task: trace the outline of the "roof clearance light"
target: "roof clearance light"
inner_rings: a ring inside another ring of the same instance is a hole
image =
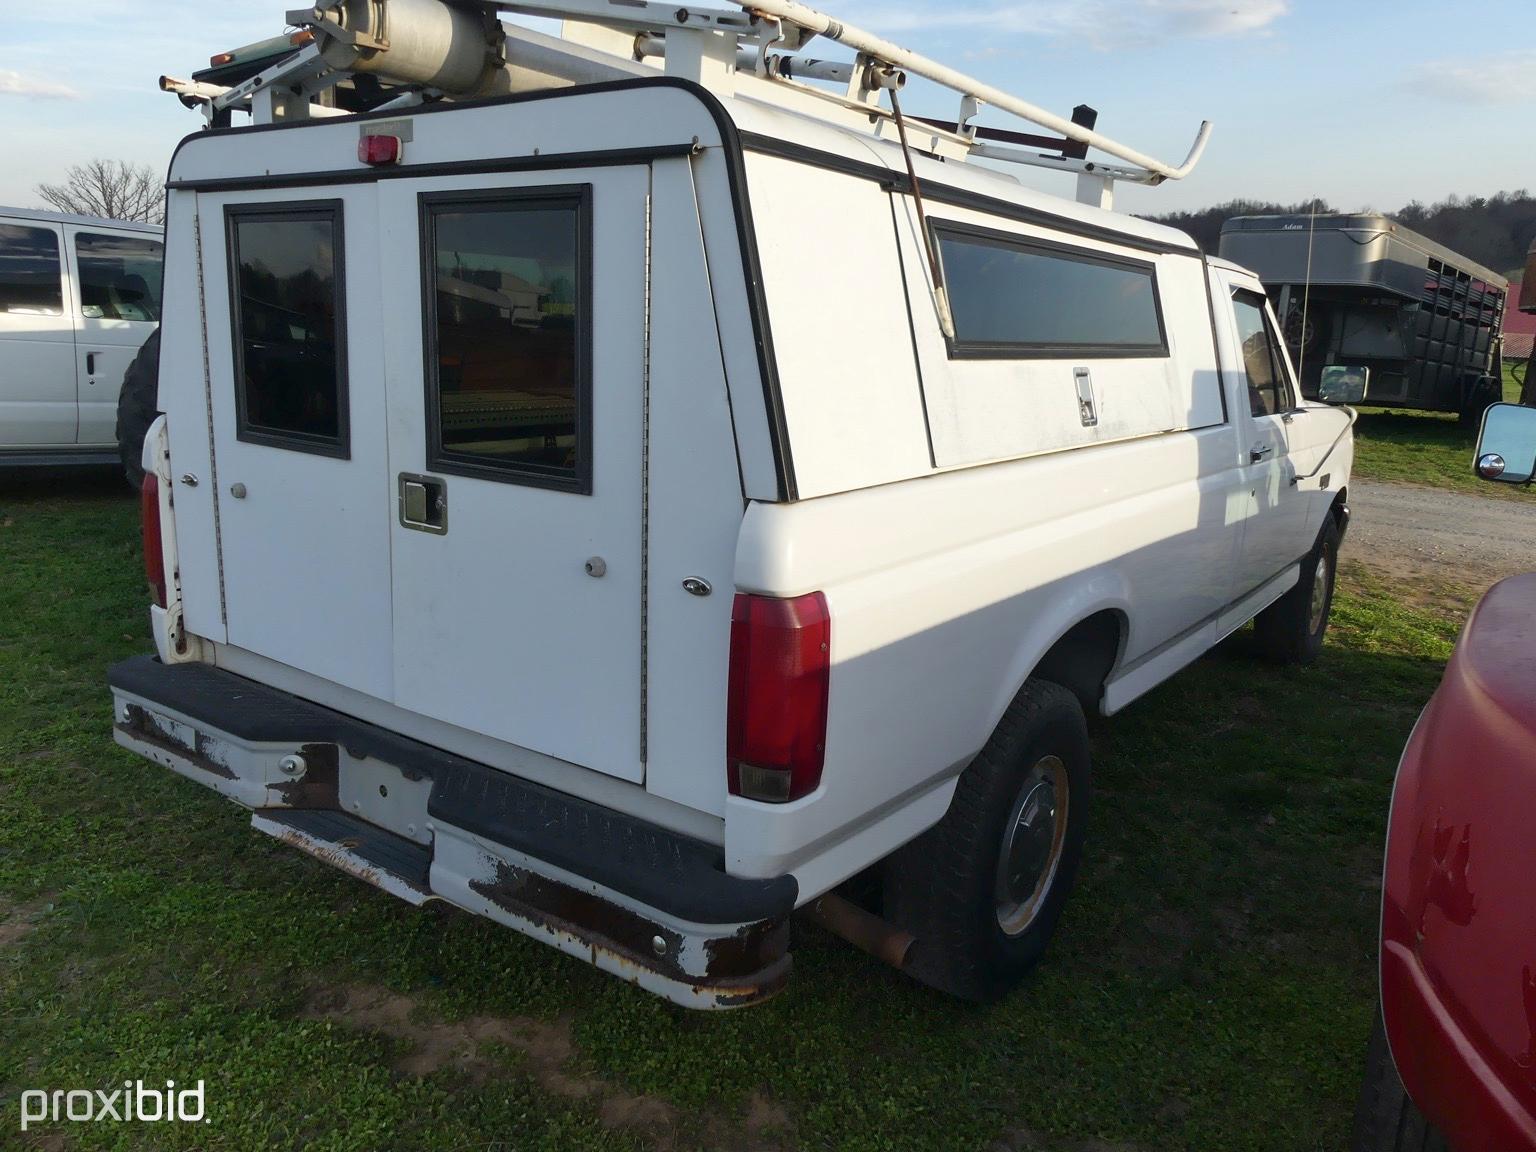
[[[314,30],[306,28],[292,34],[289,38],[289,43],[294,46],[301,47],[306,46],[314,41]]]
[[[213,55],[210,59],[210,67],[219,67],[230,63],[235,60],[235,54],[231,52],[226,52]]]
[[[358,158],[360,162],[372,166],[381,166],[399,163],[403,156],[403,145],[400,137],[393,135],[365,135],[360,138],[358,145]]]

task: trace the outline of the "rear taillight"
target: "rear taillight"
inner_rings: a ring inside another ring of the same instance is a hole
[[[824,594],[816,592],[788,600],[738,593],[732,612],[727,729],[728,785],[732,794],[760,801],[785,802],[805,796],[819,787],[824,763],[830,666],[830,618]]]
[[[162,608],[167,606],[167,594],[160,514],[159,485],[157,475],[148,472],[144,478],[141,491],[142,536],[146,576],[156,605]]]

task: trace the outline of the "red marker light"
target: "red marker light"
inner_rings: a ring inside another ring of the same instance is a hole
[[[400,137],[393,135],[367,135],[360,138],[358,145],[358,158],[360,162],[372,166],[381,166],[399,163],[403,155],[403,145]]]

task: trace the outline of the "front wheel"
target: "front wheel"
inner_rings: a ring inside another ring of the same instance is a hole
[[[891,857],[886,866],[885,891],[887,916],[916,937],[905,970],[924,983],[967,1000],[988,1001],[1003,995],[1042,956],[1066,903],[1084,848],[1090,792],[1090,761],[1086,722],[1077,697],[1064,687],[1040,679],[1027,682],[981,752],[961,776],[948,812],[938,824]]]
[[[1337,569],[1337,555],[1340,537],[1337,524],[1330,513],[1311,553],[1303,559],[1297,585],[1255,618],[1255,635],[1260,649],[1268,656],[1283,663],[1310,664],[1320,655],[1330,616]]]
[[[1367,1051],[1365,1078],[1356,1110],[1351,1152],[1447,1152],[1446,1142],[1431,1126],[1407,1094],[1392,1059],[1379,1013]]]

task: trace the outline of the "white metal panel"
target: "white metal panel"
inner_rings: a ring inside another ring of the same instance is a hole
[[[725,728],[729,642],[736,544],[744,509],[726,385],[689,160],[677,159],[653,163],[649,421],[648,705],[646,787],[654,794],[720,814],[725,805]],[[682,583],[699,578],[711,587],[707,597],[688,593]]]
[[[116,426],[117,404],[123,378],[138,349],[155,329],[157,321],[109,319],[84,315],[83,302],[84,290],[80,272],[77,239],[81,233],[123,237],[141,240],[160,240],[158,236],[136,230],[119,230],[106,225],[68,225],[64,227],[69,272],[75,288],[77,405],[79,410],[78,441],[82,446],[117,447]]]
[[[1212,272],[1213,292],[1216,303],[1216,327],[1223,368],[1233,382],[1235,424],[1240,433],[1241,482],[1237,496],[1243,503],[1243,541],[1237,576],[1238,592],[1245,593],[1269,583],[1277,573],[1297,560],[1311,547],[1314,533],[1308,533],[1306,517],[1310,496],[1292,482],[1300,474],[1289,450],[1294,416],[1254,414],[1249,400],[1250,388],[1231,296],[1236,289],[1246,290],[1264,299],[1262,287],[1245,274]],[[1267,333],[1276,348],[1284,345],[1266,299],[1263,311]]]
[[[205,398],[205,369],[198,247],[199,210],[197,193],[173,191],[169,194],[166,236],[170,273],[165,277],[157,401],[166,415],[171,473],[175,479],[173,508],[187,632],[219,642],[226,640],[215,516],[216,487],[211,452],[211,418]],[[206,208],[204,244],[219,248],[223,245],[222,213]],[[229,339],[228,308],[226,301],[218,306],[225,340]]]
[[[448,531],[440,536],[391,524],[394,581],[394,699],[398,704],[439,720],[635,782],[641,782],[641,461],[645,350],[647,168],[618,167],[472,177],[388,181],[379,186],[380,210],[389,225],[380,235],[386,271],[384,313],[409,319],[385,330],[391,486],[399,473],[430,473],[446,481]],[[586,495],[433,470],[427,465],[417,198],[422,193],[575,186],[592,189],[592,492]],[[601,579],[588,575],[583,566],[596,556],[607,566]]]
[[[932,469],[902,272],[889,205],[889,194],[871,181],[751,153],[746,162],[762,264],[764,294],[773,325],[778,374],[799,495],[808,498],[927,474]]]
[[[229,643],[384,699],[392,695],[390,544],[388,528],[392,507],[386,448],[383,354],[377,331],[382,314],[376,191],[371,185],[200,195],[212,404],[218,472],[217,499]],[[336,323],[346,326],[350,459],[336,459],[286,447],[237,439],[230,273],[224,208],[253,203],[274,208],[318,199],[343,201],[345,302]],[[173,454],[179,434],[172,426]]]
[[[694,159],[694,176],[699,193],[698,204],[711,277],[715,322],[722,345],[744,490],[751,499],[780,499],[780,462],[774,453],[774,414],[770,407],[764,377],[764,358],[773,363],[769,347],[773,340],[772,323],[760,331],[754,324],[752,295],[743,250],[743,224],[750,219],[756,199],[748,187],[740,190],[747,202],[740,205],[732,203],[728,159],[722,149],[709,149]]]
[[[68,276],[61,226],[49,221],[22,216],[0,218],[0,224],[39,230],[52,235],[59,246],[59,286],[62,314],[52,315],[0,310],[0,450],[16,447],[71,446],[77,442],[77,411],[75,369],[75,310],[72,282]]]
[[[898,221],[908,276],[935,462],[944,469],[1221,424],[1224,414],[1200,261],[1181,254],[1155,255],[947,206],[932,206],[929,223],[952,221],[1014,236],[1151,263],[1155,269],[1169,355],[1133,358],[952,359],[932,302],[929,264],[911,199],[899,201]],[[1082,367],[1090,371],[1098,423],[1083,426],[1074,371]]]
[[[1242,524],[1232,516],[1228,496],[1236,481],[1234,431],[1227,425],[983,467],[790,505],[751,505],[738,551],[737,580],[743,590],[789,596],[822,589],[833,617],[830,720],[822,788],[779,822],[761,805],[731,805],[727,811],[727,858],[742,874],[770,876],[817,856],[819,842],[959,770],[987,739],[1011,698],[1045,652],[1072,626],[1097,611],[1115,612],[1130,622],[1121,661],[1128,664],[1213,617],[1228,600]]]

